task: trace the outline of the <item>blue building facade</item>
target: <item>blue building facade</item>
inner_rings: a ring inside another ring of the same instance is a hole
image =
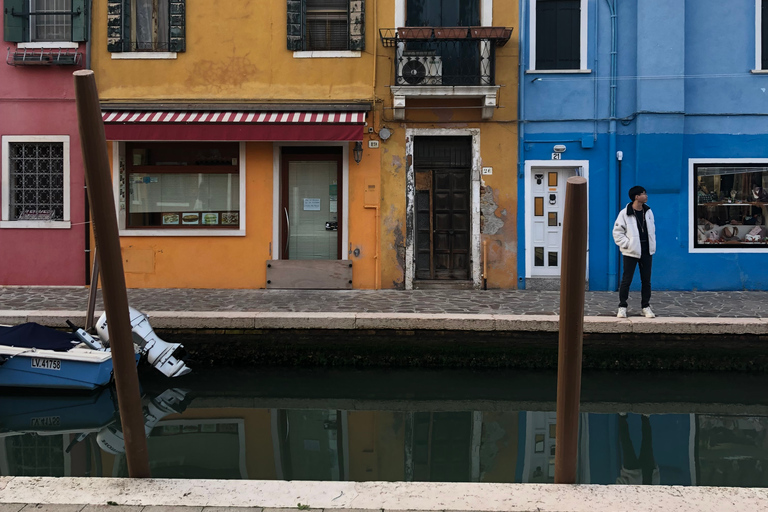
[[[768,0],[520,0],[520,49],[518,213],[520,288],[536,289],[556,285],[560,266],[560,242],[566,178],[578,174],[587,177],[589,206],[588,281],[590,290],[616,290],[621,276],[621,258],[610,233],[618,211],[629,203],[628,189],[636,184],[646,188],[656,221],[657,247],[653,268],[654,290],[768,290],[768,74]],[[632,289],[640,289],[637,277]]]

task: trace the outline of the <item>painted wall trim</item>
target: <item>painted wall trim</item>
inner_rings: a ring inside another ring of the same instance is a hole
[[[172,60],[177,59],[177,52],[121,52],[119,53],[111,53],[111,60]]]
[[[580,7],[580,63],[579,70],[587,71],[587,54],[588,32],[588,0],[581,0]],[[529,49],[529,56],[528,69],[532,71],[538,71],[535,69],[536,57],[536,8],[537,0],[530,0],[530,8],[528,29],[529,39],[528,43]],[[521,20],[522,24],[526,20]],[[556,70],[560,72],[563,70]]]
[[[493,0],[481,0],[480,10],[481,8],[481,26],[492,26],[493,22]],[[395,28],[404,27],[406,22],[406,0],[395,0],[395,15],[394,19],[395,23]]]
[[[480,128],[458,129],[428,129],[406,128],[406,162],[410,162],[406,169],[406,236],[405,289],[412,290],[415,271],[415,262],[414,233],[416,228],[415,201],[415,171],[413,165],[413,137],[418,136],[468,136],[472,137],[471,202],[471,278],[476,289],[481,286],[481,273],[480,250],[481,237],[480,230],[480,172],[482,164],[482,159],[480,153]],[[409,226],[407,219],[412,219]]]
[[[590,188],[589,177],[589,160],[525,160],[524,185],[524,197],[523,197],[525,213],[525,245],[523,249],[525,262],[525,279],[532,278],[533,260],[533,252],[530,250],[532,246],[532,231],[530,227],[533,221],[533,213],[529,205],[529,199],[532,194],[532,172],[534,168],[573,168],[577,170],[577,175],[581,176],[587,179],[587,198],[588,202],[587,215],[587,219],[588,227],[586,280],[589,281],[589,208],[590,204],[589,193]]]
[[[349,200],[348,196],[349,186],[349,144],[346,140],[339,142],[275,142],[273,148],[273,218],[272,231],[273,235],[272,250],[272,259],[281,259],[283,251],[280,242],[280,225],[281,221],[280,202],[280,186],[281,148],[290,146],[311,147],[327,147],[336,146],[342,148],[342,224],[343,228],[341,233],[342,239],[342,247],[340,260],[349,260]]]
[[[304,58],[357,58],[361,57],[362,53],[361,51],[293,51],[293,58],[301,59]]]
[[[52,42],[20,42],[16,44],[17,49],[60,49],[58,48],[67,49],[75,49],[79,48],[79,42],[70,42],[62,41],[58,42],[54,41]]]
[[[0,154],[2,158],[0,185],[2,192],[0,214],[0,228],[67,229],[71,227],[70,208],[71,203],[70,186],[70,135],[4,135],[1,140],[0,147]],[[64,218],[60,221],[11,221],[9,208],[10,202],[10,163],[8,146],[13,142],[61,142],[63,152],[62,156],[63,164],[62,172],[63,176],[63,209],[62,214]]]
[[[694,238],[691,233],[692,227],[696,225],[696,219],[693,210],[696,193],[694,181],[694,168],[695,164],[768,164],[768,158],[690,158],[688,161],[689,172],[688,173],[688,199],[686,202],[688,209],[688,224],[686,227],[686,231],[688,238],[688,253],[705,254],[728,253],[733,254],[768,253],[768,248],[729,248],[707,249],[694,247]]]
[[[762,62],[762,4],[764,0],[755,0],[755,66],[754,71],[763,71]]]

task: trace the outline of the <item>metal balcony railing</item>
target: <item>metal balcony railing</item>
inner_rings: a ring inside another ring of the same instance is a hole
[[[512,29],[501,27],[405,27],[394,29],[379,29],[383,46],[396,48],[396,63],[395,86],[482,86],[495,85],[495,54],[496,48],[504,45],[511,37]]]

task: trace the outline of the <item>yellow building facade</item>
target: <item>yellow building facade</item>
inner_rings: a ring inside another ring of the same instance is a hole
[[[517,6],[495,0],[473,0],[470,14],[459,20],[467,30],[438,42],[435,31],[415,37],[395,29],[431,20],[442,13],[412,11],[405,0],[268,0],[221,5],[214,2],[112,0],[93,3],[91,66],[96,74],[111,159],[127,285],[136,288],[411,288],[434,281],[447,286],[480,287],[485,263],[488,287],[516,287],[516,136],[517,46],[509,32],[471,32],[470,27],[516,27]],[[411,77],[429,57],[441,59],[441,76]],[[459,189],[447,191],[453,204],[440,210],[441,184],[446,179],[461,182]],[[463,147],[453,167],[441,165],[451,147]],[[416,228],[428,215],[431,233]],[[427,210],[415,211],[429,191]],[[437,226],[455,217],[457,226]],[[451,62],[465,62],[452,71]]]

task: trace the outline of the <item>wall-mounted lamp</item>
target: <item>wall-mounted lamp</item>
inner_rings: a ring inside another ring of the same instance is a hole
[[[553,147],[553,151],[557,153],[562,153],[566,151],[566,146],[564,145],[556,145]]]
[[[354,156],[354,159],[357,164],[359,164],[362,158],[363,150],[363,146],[362,141],[357,141],[354,148],[353,152]]]

